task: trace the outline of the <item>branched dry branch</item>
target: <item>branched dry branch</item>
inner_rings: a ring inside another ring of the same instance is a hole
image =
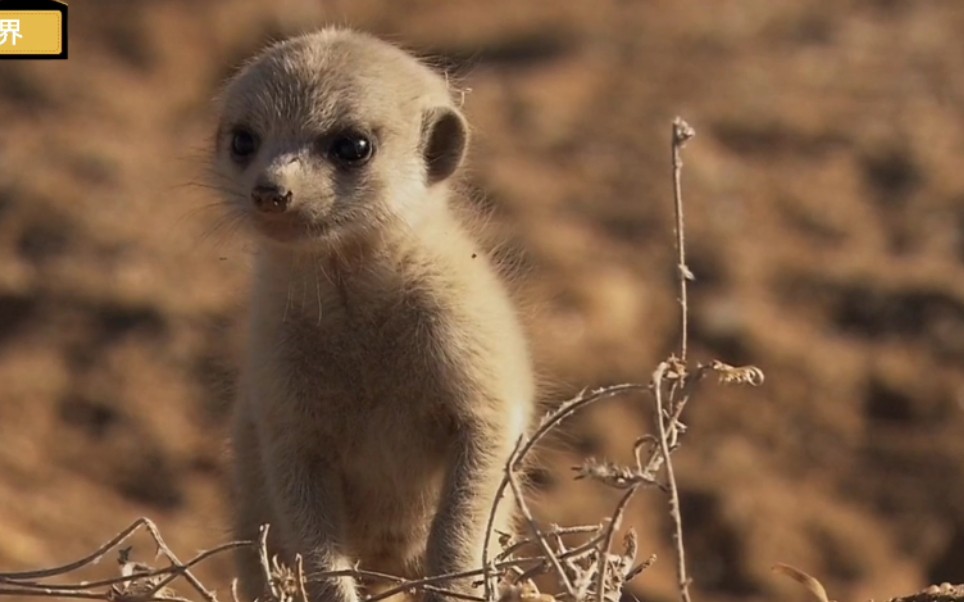
[[[503,477],[489,512],[482,566],[472,570],[411,580],[358,568],[311,574],[310,580],[351,576],[363,585],[380,584],[388,587],[364,598],[364,602],[376,602],[401,593],[431,592],[455,599],[483,602],[618,602],[622,588],[656,561],[655,554],[638,563],[638,544],[634,530],[625,532],[622,551],[612,551],[622,520],[632,499],[642,489],[657,489],[668,496],[676,553],[679,592],[682,602],[690,602],[679,497],[671,456],[680,446],[686,427],[680,418],[697,384],[710,374],[716,374],[721,384],[760,385],[765,377],[756,366],[735,367],[718,360],[688,366],[688,316],[687,283],[694,278],[686,264],[683,204],[681,189],[682,148],[696,133],[679,117],[672,128],[672,168],[680,316],[679,350],[658,365],[648,384],[623,384],[583,391],[545,416],[530,435],[520,438],[505,465]],[[297,555],[293,569],[270,555],[267,545],[268,525],[263,526],[258,542],[232,542],[207,550],[182,563],[164,541],[154,523],[143,517],[86,557],[55,568],[17,573],[0,573],[0,596],[46,597],[129,602],[173,601],[190,602],[173,591],[176,580],[183,579],[204,602],[217,602],[217,597],[190,570],[205,560],[237,547],[256,546],[268,591],[261,602],[309,602],[302,558]],[[589,458],[574,468],[575,478],[589,480],[623,491],[611,515],[598,524],[574,527],[542,526],[526,503],[521,476],[529,454],[547,435],[576,413],[597,402],[640,391],[652,393],[656,434],[646,434],[634,441],[634,467]],[[506,493],[510,490],[529,528],[527,537],[499,536],[501,552],[491,557],[495,519]],[[148,532],[169,565],[159,568],[129,561],[131,548],[120,548],[140,528]],[[91,567],[115,549],[121,574],[94,581],[52,582],[74,578],[77,571]],[[481,578],[482,596],[448,589],[453,580]],[[552,572],[560,591],[554,595],[541,593],[531,579]],[[231,584],[232,601],[238,602],[236,579]],[[535,547],[537,554],[521,555]]]
[[[92,553],[74,562],[45,570],[8,573],[0,573],[0,596],[37,596],[61,598],[96,599],[113,601],[181,600],[166,587],[177,578],[184,578],[206,601],[217,602],[216,596],[195,577],[190,569],[211,557],[226,551],[247,545],[250,542],[230,542],[200,553],[186,563],[182,563],[166,544],[153,522],[146,518],[140,518]],[[130,548],[118,548],[140,529],[147,531],[156,545],[157,553],[165,556],[171,564],[165,567],[155,568],[129,560]],[[99,564],[100,560],[111,551],[117,549],[121,575],[94,581],[82,581],[78,583],[50,583],[51,579],[68,576],[82,569]]]

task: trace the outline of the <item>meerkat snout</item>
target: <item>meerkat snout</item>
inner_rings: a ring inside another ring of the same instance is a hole
[[[276,215],[285,213],[295,208],[300,197],[299,193],[305,189],[303,182],[310,177],[310,170],[303,164],[304,160],[303,153],[295,152],[283,152],[270,160],[256,177],[251,192],[251,200],[257,212],[267,215]]]
[[[252,201],[257,209],[265,213],[283,213],[288,207],[292,199],[292,192],[281,186],[275,184],[265,183],[260,183],[255,185],[252,191]]]

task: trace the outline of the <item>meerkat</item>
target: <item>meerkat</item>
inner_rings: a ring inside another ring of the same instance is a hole
[[[268,550],[289,562],[301,555],[312,601],[357,602],[359,593],[352,577],[322,578],[321,573],[355,567],[405,576],[446,574],[481,568],[488,517],[512,447],[530,425],[534,409],[533,373],[527,344],[504,283],[450,208],[451,184],[467,149],[468,127],[444,77],[403,50],[368,35],[342,29],[329,29],[274,44],[243,67],[222,92],[214,169],[229,209],[254,230],[256,247],[247,348],[242,367],[232,435],[237,512],[236,536],[256,541],[261,524],[270,524]],[[249,599],[262,596],[265,586],[255,552],[245,550],[239,559],[242,587]],[[502,504],[494,529],[510,532],[513,501]],[[468,589],[472,580],[461,580],[450,587]]]

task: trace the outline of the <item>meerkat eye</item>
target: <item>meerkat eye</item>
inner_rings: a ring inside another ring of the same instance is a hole
[[[238,128],[233,131],[231,141],[231,155],[237,161],[245,161],[255,154],[259,145],[259,141],[256,135],[248,130],[243,128]]]
[[[331,159],[346,167],[360,167],[370,160],[374,152],[374,145],[371,139],[365,135],[358,132],[347,132],[335,136],[332,140],[327,153]]]

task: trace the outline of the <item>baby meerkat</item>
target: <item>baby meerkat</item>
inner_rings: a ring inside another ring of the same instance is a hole
[[[535,402],[530,355],[513,307],[495,271],[448,207],[450,180],[462,162],[468,137],[466,122],[453,101],[445,79],[402,50],[367,35],[340,29],[328,29],[273,45],[244,67],[224,90],[216,143],[216,171],[229,208],[257,232],[249,335],[233,426],[238,538],[257,539],[260,525],[270,523],[269,552],[289,561],[302,555],[312,601],[355,602],[359,597],[352,577],[318,578],[318,573],[355,567],[408,576],[444,574],[480,568],[488,516],[510,449],[530,425]],[[243,552],[239,574],[247,597],[261,596],[265,587],[255,552]],[[494,528],[509,532],[513,504],[504,502]]]

